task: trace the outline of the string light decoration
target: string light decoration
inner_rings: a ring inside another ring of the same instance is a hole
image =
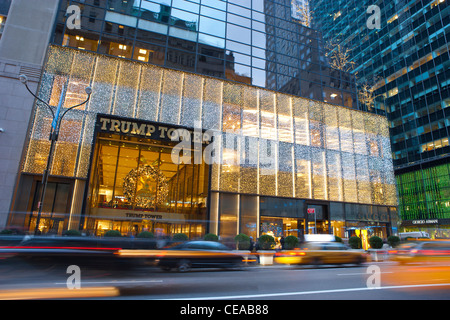
[[[383,94],[379,95],[375,95],[375,91],[382,86],[384,82],[383,78],[379,77],[374,77],[373,79],[365,80],[364,82],[357,85],[358,89],[358,98],[361,103],[366,106],[368,110],[373,110],[375,106],[376,99],[381,96],[385,98]]]
[[[77,179],[87,180],[92,155],[97,113],[102,113],[162,122],[168,124],[190,127],[196,121],[200,121],[203,129],[213,129],[219,131],[236,130],[234,143],[228,144],[221,138],[222,147],[217,149],[220,162],[212,164],[210,187],[212,191],[349,202],[354,203],[396,206],[398,202],[391,153],[388,121],[382,116],[264,89],[121,59],[108,57],[74,49],[51,46],[40,86],[39,97],[49,101],[53,92],[57,96],[58,77],[67,78],[70,82],[83,81],[93,87],[92,98],[85,110],[76,110],[62,125],[62,134],[57,144],[64,147],[57,148],[52,174]],[[149,167],[141,161],[136,170],[129,173],[129,181],[123,184],[130,201],[138,206],[149,207],[162,202],[168,192],[164,177],[158,173],[159,164],[148,163]],[[22,171],[31,174],[39,174],[45,165],[45,155],[49,148],[48,137],[51,124],[49,112],[37,104]],[[139,179],[146,176],[153,177],[152,184],[160,189],[153,191],[153,196],[147,197]],[[119,71],[125,73],[128,67],[138,68],[140,72],[129,74],[119,75]],[[116,85],[120,87],[119,94],[124,96],[115,100]],[[134,101],[122,109],[121,101]],[[228,162],[230,155],[238,162],[234,165]],[[264,159],[273,160],[273,165],[267,165]],[[253,158],[257,159],[256,163],[250,162]]]
[[[163,204],[167,197],[169,192],[169,186],[167,179],[161,171],[152,165],[142,165],[137,168],[131,170],[123,179],[123,193],[124,195],[130,203],[134,203],[135,206],[143,208],[155,208],[155,206]],[[156,180],[156,190],[150,185]],[[142,185],[142,188],[138,190],[138,185]]]

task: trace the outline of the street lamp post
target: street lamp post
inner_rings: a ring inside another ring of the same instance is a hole
[[[52,164],[52,160],[56,142],[58,139],[59,132],[61,123],[63,118],[67,112],[75,108],[87,103],[89,101],[92,90],[89,86],[84,90],[88,96],[85,101],[77,105],[71,107],[67,109],[59,116],[65,92],[65,87],[62,88],[60,100],[57,108],[55,113],[52,107],[47,103],[38,97],[29,89],[28,84],[28,78],[24,75],[20,75],[20,80],[25,86],[29,93],[33,96],[40,102],[47,106],[52,114],[53,121],[51,126],[49,139],[51,142],[50,149],[47,161],[46,169],[44,171],[42,180],[41,184],[41,188],[40,199],[38,203],[38,211],[35,230],[34,233],[36,236],[39,232],[40,219],[42,211],[45,194],[48,181],[49,173]]]

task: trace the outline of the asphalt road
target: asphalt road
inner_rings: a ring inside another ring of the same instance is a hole
[[[361,267],[344,267],[330,266],[317,268],[281,266],[270,266],[251,268],[244,271],[197,270],[184,274],[174,272],[164,273],[156,272],[146,277],[149,283],[133,287],[123,286],[121,299],[144,299],[153,300],[157,299],[184,300],[325,300],[422,300],[430,299],[435,300],[450,300],[450,283],[397,283],[382,281],[387,276],[396,278],[396,273],[389,264],[374,264],[380,267],[380,284],[372,280],[374,274],[368,270],[370,265],[365,265]]]
[[[324,266],[315,268],[278,265],[250,267],[244,270],[194,269],[186,273],[166,272],[153,267],[141,267],[121,272],[111,272],[103,267],[97,270],[80,270],[81,288],[104,287],[117,289],[113,296],[96,296],[95,299],[140,300],[219,301],[237,300],[272,301],[281,300],[285,301],[298,300],[450,300],[450,284],[446,277],[438,279],[419,279],[414,272],[418,270],[422,271],[423,266],[412,266],[405,270],[389,262],[380,262],[354,267]],[[30,288],[67,288],[67,281],[71,274],[63,267],[12,265],[1,264],[0,269],[0,290],[7,296],[8,290],[25,291]],[[66,297],[57,295],[49,298],[62,299]],[[88,299],[89,297],[80,296],[75,298]]]

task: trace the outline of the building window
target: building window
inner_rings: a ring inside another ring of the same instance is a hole
[[[4,27],[6,23],[6,18],[7,20],[6,16],[4,16],[0,15],[0,40],[4,29]]]

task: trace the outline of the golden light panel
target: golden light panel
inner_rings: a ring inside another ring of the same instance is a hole
[[[218,139],[221,146],[217,152],[220,162],[212,166],[211,187],[212,191],[224,191],[248,194],[349,202],[367,204],[398,205],[391,154],[387,119],[381,116],[251,86],[117,58],[113,58],[78,50],[53,46],[50,50],[40,86],[39,97],[56,106],[62,84],[68,84],[64,107],[68,108],[87,97],[82,93],[85,86],[91,86],[93,91],[89,104],[68,112],[62,125],[51,173],[53,175],[84,179],[88,178],[96,115],[102,113],[189,127],[201,125],[203,129],[211,129],[223,133],[223,139]],[[51,123],[50,113],[42,106],[37,104],[23,171],[28,173],[43,174],[49,147],[48,135]]]

